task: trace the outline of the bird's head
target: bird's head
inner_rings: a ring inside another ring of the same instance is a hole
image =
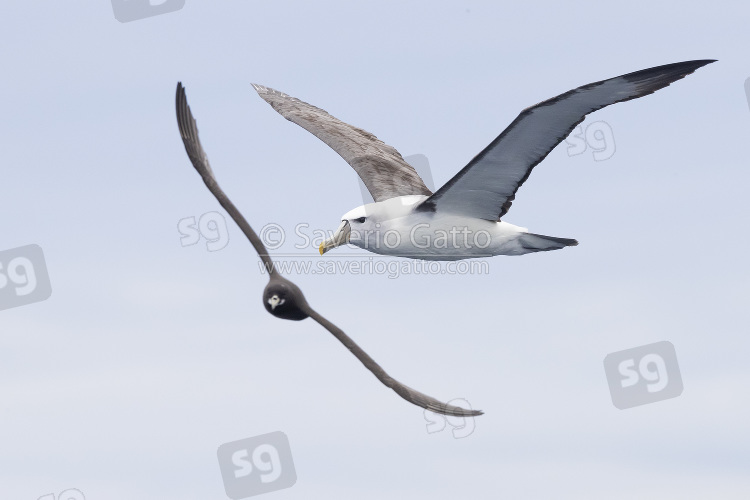
[[[269,313],[278,318],[292,320],[301,320],[308,317],[308,305],[304,296],[301,291],[294,283],[280,276],[275,276],[270,280],[263,293],[263,302],[264,306]]]
[[[331,237],[322,242],[319,247],[319,251],[321,255],[339,246],[349,243],[359,246],[363,246],[364,234],[378,226],[380,217],[378,211],[371,209],[378,203],[374,203],[355,208],[342,216],[340,225]]]
[[[338,228],[331,237],[322,242],[319,249],[321,255],[332,249],[345,244],[350,243],[361,248],[371,248],[380,244],[380,238],[397,220],[410,214],[418,204],[426,199],[426,196],[416,195],[407,195],[393,198],[383,201],[367,204],[356,208],[348,212],[341,217],[341,222]]]

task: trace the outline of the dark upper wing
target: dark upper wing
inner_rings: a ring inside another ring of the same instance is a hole
[[[580,87],[526,109],[488,146],[474,158],[456,175],[420,206],[420,210],[434,211],[438,210],[493,221],[497,220],[509,210],[517,190],[526,180],[535,166],[539,163],[584,119],[587,114],[612,104],[637,98],[650,94],[710,63],[715,60],[698,60],[665,65],[632,73]]]
[[[203,179],[206,185],[222,206],[230,215],[238,225],[249,240],[259,255],[270,275],[275,275],[276,271],[265,247],[260,239],[240,212],[219,186],[215,178],[206,154],[200,142],[196,122],[193,117],[186,98],[184,87],[178,81],[176,93],[176,111],[179,130],[187,153],[193,165]]]
[[[413,167],[406,162],[397,150],[381,141],[371,133],[343,122],[332,116],[325,111],[286,94],[264,86],[252,84],[258,94],[286,119],[302,127],[320,139],[335,151],[352,166],[364,183],[376,202],[403,195],[432,195]]]
[[[307,314],[331,333],[359,359],[365,367],[373,373],[383,384],[392,389],[405,400],[413,404],[437,413],[455,416],[475,416],[482,415],[483,411],[475,410],[467,410],[453,405],[449,405],[413,389],[399,382],[391,377],[363,350],[344,332],[308,306]]]

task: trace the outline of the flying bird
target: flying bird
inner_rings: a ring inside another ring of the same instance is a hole
[[[336,231],[319,246],[320,255],[347,242],[377,254],[431,260],[452,260],[499,255],[520,255],[534,252],[555,250],[579,244],[576,240],[535,234],[502,220],[511,206],[518,188],[527,180],[532,170],[590,113],[612,104],[642,97],[665,87],[715,60],[696,60],[654,67],[579,87],[525,109],[505,130],[451,179],[434,193],[428,189],[413,167],[406,162],[397,150],[381,141],[371,133],[343,122],[323,110],[283,93],[261,85],[252,84],[258,94],[285,118],[312,133],[339,154],[358,173],[375,202],[355,208],[343,215]]]
[[[258,254],[269,274],[269,281],[264,290],[262,298],[264,307],[269,313],[278,318],[299,321],[310,317],[326,329],[348,349],[379,380],[408,402],[437,413],[455,416],[477,416],[484,413],[478,410],[469,410],[444,403],[411,388],[394,379],[344,332],[310,306],[299,287],[276,271],[271,258],[263,243],[244,217],[220,187],[217,182],[199,138],[196,122],[188,105],[184,87],[178,82],[176,93],[176,109],[178,126],[188,157],[210,191],[221,205],[230,215],[246,236]]]

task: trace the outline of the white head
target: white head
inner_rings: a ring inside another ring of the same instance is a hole
[[[321,255],[330,250],[343,244],[350,243],[361,248],[365,248],[368,241],[377,241],[377,237],[373,233],[385,232],[393,220],[409,215],[418,203],[427,198],[426,196],[411,195],[392,198],[384,201],[359,206],[343,215],[339,226],[332,237],[321,243],[319,250]]]

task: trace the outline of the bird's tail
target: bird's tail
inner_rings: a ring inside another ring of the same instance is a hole
[[[574,246],[578,245],[577,240],[564,238],[554,237],[530,233],[522,233],[517,240],[521,247],[528,252],[534,252],[555,250],[563,248],[567,246]]]

